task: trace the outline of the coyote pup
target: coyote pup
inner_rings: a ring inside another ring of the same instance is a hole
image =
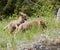
[[[4,27],[3,31],[4,30],[7,28],[9,29],[9,33],[11,33],[16,29],[17,29],[19,25],[25,22],[26,19],[27,21],[27,15],[22,12],[19,12],[19,19],[15,20],[11,22],[5,27]]]

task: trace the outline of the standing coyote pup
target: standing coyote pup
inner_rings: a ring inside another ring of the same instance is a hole
[[[38,24],[37,25],[39,24],[37,20],[32,20],[34,21],[26,21],[20,25],[19,26],[16,31],[15,34],[16,37],[16,34],[20,32],[20,31],[24,31],[27,30],[34,25]]]
[[[28,29],[32,26],[31,22],[26,21],[20,25],[19,26],[16,31],[15,34],[15,35],[20,31],[24,31]]]
[[[15,20],[11,22],[5,27],[4,27],[3,31],[4,30],[7,28],[9,29],[9,33],[11,33],[16,29],[17,29],[19,25],[25,22],[26,19],[27,21],[27,15],[22,12],[19,12],[19,19]]]

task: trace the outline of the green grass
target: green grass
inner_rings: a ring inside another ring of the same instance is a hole
[[[27,29],[25,32],[19,32],[16,37],[17,40],[21,40],[25,42],[30,42],[34,41],[34,36],[39,35],[43,33],[41,26],[40,27],[36,26],[31,27],[28,31]],[[59,32],[60,30],[60,22],[56,21],[55,18],[53,18],[45,17],[44,20],[47,26],[47,28],[48,29],[44,30],[45,34],[47,34],[51,37],[54,38],[60,36]],[[12,34],[9,38],[9,32],[8,34],[9,30],[7,28],[4,32],[3,29],[10,21],[13,21],[9,19],[9,20],[0,21],[0,38],[7,39],[11,40],[13,44],[14,47],[14,42],[16,42],[16,40],[13,41],[13,36]],[[32,20],[35,19],[37,18],[32,18]]]
[[[42,29],[40,25],[40,27],[36,26],[31,27],[28,31],[27,29],[25,32],[19,32],[16,37],[18,38],[16,39],[25,40],[23,39],[28,40],[29,40],[29,41],[34,38],[32,37],[37,34],[41,34],[42,33]],[[60,25],[59,27],[60,23],[55,20],[56,19],[50,18],[44,18],[45,22],[47,26],[47,30],[45,30],[45,33],[48,34],[53,34],[53,30],[60,30]],[[7,39],[9,36],[8,37],[9,30],[7,28],[4,32],[3,30],[3,26],[4,27],[11,21],[13,20],[3,20],[5,21],[1,21],[0,24],[0,37],[5,38],[3,39]],[[51,32],[50,33],[50,31],[51,31]],[[57,34],[58,34],[58,33],[57,32]]]

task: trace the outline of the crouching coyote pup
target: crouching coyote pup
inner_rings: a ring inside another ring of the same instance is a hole
[[[18,19],[11,22],[5,27],[4,27],[3,31],[4,30],[7,28],[9,29],[9,33],[11,33],[16,29],[17,29],[19,25],[25,22],[26,19],[27,21],[27,15],[22,12],[19,12],[19,18]]]

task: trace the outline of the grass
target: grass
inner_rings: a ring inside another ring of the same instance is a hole
[[[47,34],[51,37],[54,38],[60,36],[60,32],[59,34],[60,28],[60,22],[56,21],[55,18],[51,18],[53,17],[49,18],[51,17],[45,17],[44,20],[47,26],[47,28],[48,29],[44,30],[45,34]],[[39,35],[42,34],[43,31],[42,30],[41,25],[40,27],[36,26],[32,27],[28,30],[24,32],[19,32],[16,37],[17,40],[21,40],[25,42],[30,42],[34,41],[34,37],[35,35]],[[12,34],[9,38],[8,34],[9,36],[8,31],[10,30],[6,29],[4,32],[3,29],[10,21],[13,21],[9,19],[10,20],[6,20],[0,21],[0,38],[7,39],[11,40],[13,44],[14,47],[15,43],[13,43],[17,41],[15,39],[13,42],[13,36]],[[33,18],[31,19],[35,19],[37,18]]]

